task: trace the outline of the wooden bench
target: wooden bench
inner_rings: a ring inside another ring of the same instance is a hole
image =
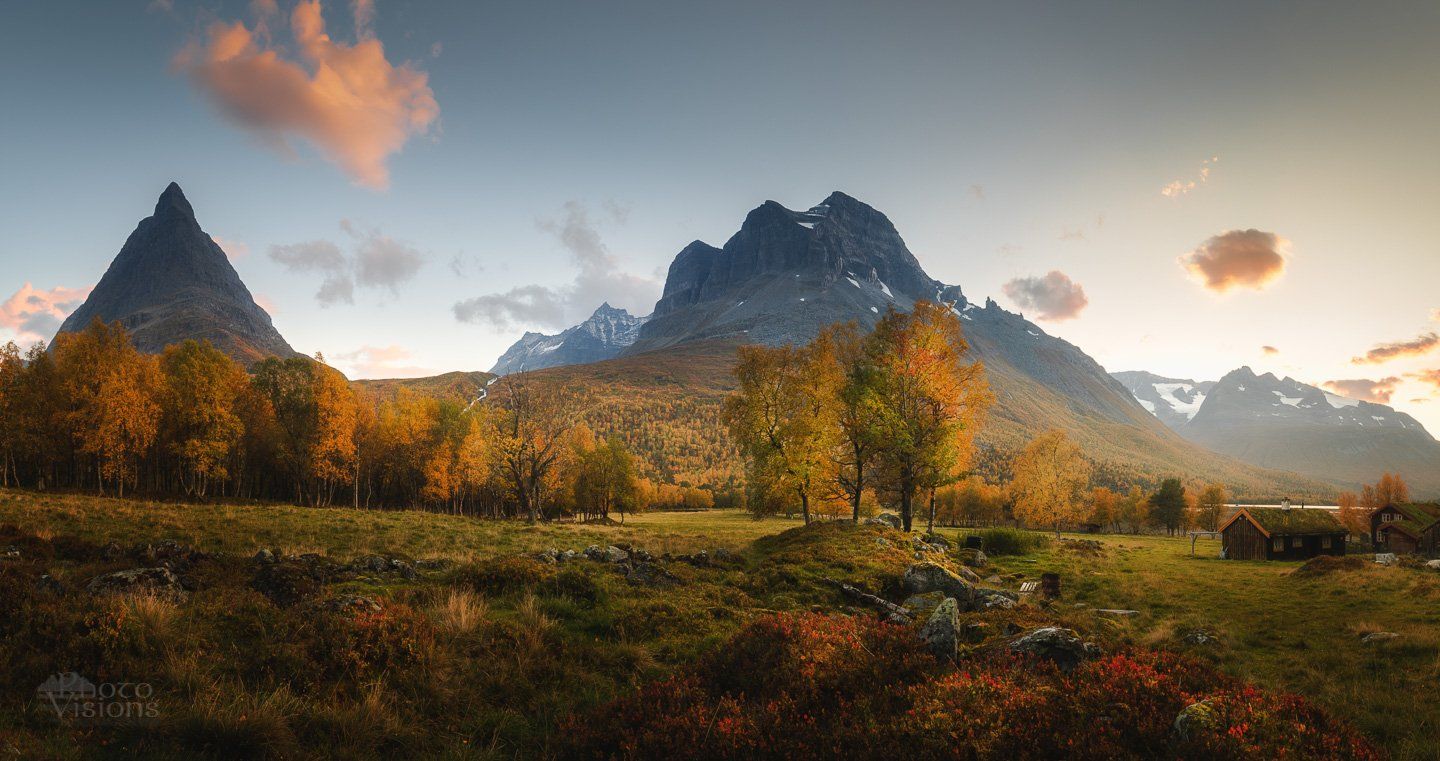
[[[1040,581],[1025,581],[1021,583],[1019,590],[1021,594],[1028,594],[1036,592],[1040,585]]]

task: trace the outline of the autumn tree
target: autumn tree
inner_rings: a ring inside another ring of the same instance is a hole
[[[1221,520],[1224,516],[1224,510],[1229,499],[1224,485],[1219,483],[1210,483],[1201,490],[1196,499],[1196,513],[1199,524],[1205,531],[1217,531]]]
[[[0,350],[0,487],[10,486],[13,480],[18,486],[18,477],[16,473],[16,452],[21,440],[22,424],[22,400],[21,383],[25,369],[20,349],[14,342],[7,342]]]
[[[494,387],[489,394],[497,410],[494,446],[499,470],[520,510],[533,523],[539,520],[542,496],[553,475],[554,468],[566,453],[567,437],[581,413],[572,394],[557,385],[536,382],[522,377],[508,377]]]
[[[747,466],[755,500],[797,499],[807,525],[811,520],[810,501],[817,496],[833,449],[837,446],[835,366],[822,344],[803,347],[740,346],[734,373],[739,388],[726,399],[724,415],[732,437],[747,458]]]
[[[1338,519],[1351,535],[1358,536],[1366,536],[1369,532],[1368,517],[1365,512],[1359,509],[1360,499],[1354,492],[1346,491],[1340,493],[1337,498],[1338,514]]]
[[[1384,472],[1377,483],[1363,485],[1359,503],[1370,511],[1395,504],[1404,504],[1410,501],[1409,487],[1399,473]]]
[[[618,438],[612,437],[580,453],[573,484],[575,502],[586,512],[596,514],[607,519],[611,511],[620,512],[622,524],[626,512],[633,512],[640,506],[638,500],[638,487],[633,456],[628,452]]]
[[[1186,492],[1179,479],[1171,478],[1162,481],[1160,489],[1149,498],[1152,519],[1167,530],[1167,533],[1174,534],[1184,524],[1187,505]]]
[[[1088,520],[1106,530],[1112,528],[1117,521],[1120,507],[1121,496],[1107,487],[1096,487],[1091,490],[1090,499],[1090,514]]]
[[[1119,518],[1130,527],[1131,533],[1139,533],[1142,526],[1146,525],[1150,518],[1150,506],[1148,497],[1139,486],[1133,486],[1129,492],[1120,500],[1118,508],[1119,512]]]
[[[1089,466],[1082,456],[1079,447],[1061,430],[1053,429],[1036,436],[1016,459],[1013,466],[1014,475],[1010,487],[1015,517],[1028,525],[1052,526],[1058,537],[1061,525],[1081,520],[1086,516],[1088,507],[1081,496],[1089,481]]]
[[[188,495],[205,497],[211,484],[225,482],[229,477],[229,466],[244,434],[244,424],[237,410],[237,401],[249,384],[248,376],[240,366],[210,344],[191,340],[166,348],[161,360],[163,379],[162,410],[166,441],[171,452],[179,461],[182,485]]]
[[[889,309],[866,341],[866,358],[874,368],[873,397],[876,452],[887,490],[898,498],[903,529],[912,529],[914,498],[921,489],[936,489],[953,480],[969,466],[978,421],[991,400],[981,363],[964,363],[968,347],[958,318],[950,308],[928,301],[918,301],[910,314]]]
[[[818,363],[829,363],[833,369],[823,377],[837,386],[832,392],[835,396],[835,424],[838,429],[837,441],[832,450],[831,479],[835,496],[849,504],[852,520],[859,522],[862,502],[881,441],[877,397],[877,368],[867,353],[865,337],[853,321],[827,327],[817,339]]]

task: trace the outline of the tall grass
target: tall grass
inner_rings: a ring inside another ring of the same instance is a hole
[[[983,551],[988,555],[998,556],[1013,555],[1026,555],[1049,546],[1050,538],[1041,533],[1006,527],[994,527],[986,529],[970,530],[961,536],[962,547],[968,536],[977,536],[981,538]]]

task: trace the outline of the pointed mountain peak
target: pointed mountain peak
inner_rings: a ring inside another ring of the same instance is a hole
[[[172,181],[161,194],[156,204],[153,216],[160,217],[174,215],[193,220],[195,217],[193,209],[178,184]]]

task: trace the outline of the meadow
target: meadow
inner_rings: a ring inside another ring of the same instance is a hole
[[[623,710],[602,707],[713,656],[767,616],[873,615],[840,596],[826,579],[839,579],[897,601],[905,596],[898,579],[915,559],[904,537],[888,527],[829,524],[799,529],[799,521],[727,511],[639,514],[622,526],[484,521],[418,512],[163,503],[0,490],[0,547],[14,545],[20,557],[0,562],[0,663],[11,677],[0,691],[0,754],[16,757],[373,757],[492,758],[589,756],[565,743],[578,715],[629,723]],[[1202,540],[1192,558],[1189,539],[1125,535],[1072,537],[1098,542],[1050,542],[1025,554],[996,556],[980,572],[1007,589],[1050,570],[1062,576],[1061,598],[965,617],[993,633],[1057,624],[1073,628],[1108,651],[1170,651],[1270,690],[1301,695],[1355,726],[1394,758],[1436,758],[1440,707],[1421,698],[1440,671],[1440,573],[1357,561],[1317,572],[1297,564],[1221,561],[1216,543]],[[150,726],[57,727],[35,703],[34,686],[59,670],[152,683],[161,701],[161,720]],[[143,565],[165,539],[191,546],[172,556],[193,587],[180,600],[153,595],[92,596],[81,591],[95,575]],[[582,558],[554,566],[534,559],[542,550],[581,550],[595,543],[676,556],[655,579]],[[418,574],[353,568],[348,563],[364,556],[402,557]],[[291,559],[268,567],[252,557],[263,549]],[[54,581],[54,594],[35,593],[43,573]],[[1379,630],[1397,638],[1365,644],[1361,637]],[[377,604],[356,612],[345,606],[356,596]],[[964,530],[939,530],[958,546]]]

